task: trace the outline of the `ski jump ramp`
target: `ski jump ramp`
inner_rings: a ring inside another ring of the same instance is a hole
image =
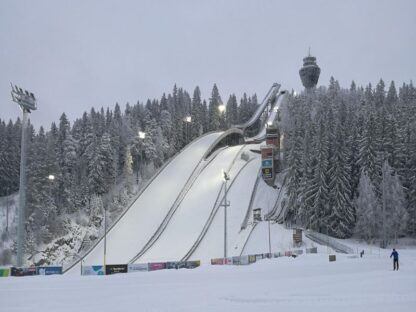
[[[228,230],[227,246],[229,251],[229,256],[238,255],[243,247],[234,248],[240,239],[240,227],[250,206],[251,192],[255,184],[261,161],[260,155],[250,152],[250,149],[259,148],[259,144],[229,146],[229,140],[244,140],[242,128],[233,128],[224,132],[209,133],[195,140],[188,145],[159,171],[131,205],[107,231],[106,240],[106,264],[147,262],[219,257],[223,255],[224,211],[222,205],[224,198],[223,170],[227,172],[231,178],[228,187],[227,201],[229,201],[227,226]],[[81,260],[84,265],[104,264],[104,241],[102,237]],[[80,260],[66,269],[65,272],[79,272]],[[274,85],[265,100],[271,96],[275,97],[279,86]],[[243,152],[247,156],[241,158]],[[261,116],[256,111],[256,117]]]

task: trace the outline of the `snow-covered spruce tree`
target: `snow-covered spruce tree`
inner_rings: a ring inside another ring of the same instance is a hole
[[[334,236],[341,238],[351,237],[355,218],[353,208],[351,202],[351,193],[349,177],[349,171],[347,159],[348,153],[346,149],[345,122],[342,121],[342,116],[339,116],[335,131],[333,146],[332,156],[330,160],[331,164],[329,170],[330,208],[330,214],[328,218],[330,231]],[[339,115],[343,114],[343,110],[339,110]]]
[[[366,171],[362,171],[361,174],[357,191],[357,196],[354,201],[354,205],[356,210],[356,223],[354,231],[358,237],[370,242],[378,236],[382,225],[382,221],[380,217],[381,213],[381,209],[375,192],[374,186]]]
[[[384,203],[383,216],[383,227],[380,231],[385,231],[386,238],[386,243],[392,242],[396,242],[399,236],[405,233],[407,225],[408,214],[405,208],[405,196],[403,188],[399,178],[393,171],[390,165],[385,161],[382,168],[383,172],[382,191],[382,200]],[[380,238],[384,238],[382,232],[378,234]]]
[[[189,139],[190,141],[200,136],[203,132],[203,109],[201,99],[201,93],[199,87],[197,86],[194,91],[192,99],[191,108],[191,121],[189,135]]]
[[[326,213],[328,212],[329,190],[327,183],[328,179],[327,175],[328,171],[329,139],[326,127],[325,116],[321,108],[317,113],[317,120],[316,143],[314,152],[316,155],[316,161],[313,169],[314,175],[310,184],[305,193],[305,199],[311,210],[308,227],[319,232],[323,232],[327,230],[328,221]]]
[[[208,111],[208,130],[211,131],[217,131],[220,129],[221,123],[221,113],[219,110],[219,106],[222,105],[222,101],[217,87],[216,84],[214,84],[209,102]]]
[[[236,94],[231,94],[227,102],[226,109],[226,124],[227,128],[229,128],[233,125],[239,124],[238,123],[238,108],[237,99],[235,95]]]

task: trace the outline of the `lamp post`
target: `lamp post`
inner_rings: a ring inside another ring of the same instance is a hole
[[[184,120],[186,124],[186,144],[188,144],[189,139],[189,135],[188,124],[191,123],[192,119],[192,117],[188,115],[188,116],[185,117]]]
[[[137,168],[137,173],[136,182],[138,185],[139,181],[139,154],[137,154],[138,160],[137,158],[137,163],[138,167]],[[141,149],[141,156],[140,172],[142,176],[143,174],[142,168],[143,164],[143,146]],[[138,131],[138,136],[140,140],[144,140],[146,135],[146,133],[141,131]]]
[[[24,251],[23,248],[25,240],[25,220],[26,198],[26,191],[27,187],[26,182],[26,144],[28,117],[31,111],[37,109],[36,100],[34,94],[11,84],[12,90],[11,92],[12,100],[19,105],[22,110],[23,115],[22,122],[21,151],[20,171],[19,192],[19,219],[18,226],[17,249],[17,255],[16,266],[21,267],[23,263],[23,255]]]
[[[227,172],[223,171],[224,187],[224,202],[222,205],[224,208],[224,262],[227,257],[227,206],[229,206],[229,202],[227,202],[227,181],[231,180],[230,179],[229,174],[228,176]]]
[[[55,176],[51,174],[48,177],[49,183],[50,181],[49,186],[49,195],[51,202],[52,200],[52,183],[54,182],[55,178]]]

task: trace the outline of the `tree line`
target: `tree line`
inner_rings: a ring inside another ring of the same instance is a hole
[[[308,228],[340,238],[346,238],[356,235],[368,241],[381,241],[384,245],[401,235],[416,234],[416,90],[412,83],[402,85],[397,92],[394,81],[387,90],[384,81],[380,80],[374,89],[371,84],[358,88],[353,81],[349,89],[342,89],[335,79],[331,78],[329,86],[320,88],[291,98],[284,110],[283,124],[285,156],[284,160],[287,171],[286,183],[287,189],[287,220]]]
[[[57,123],[53,122],[48,130],[41,126],[37,131],[29,122],[28,132],[26,233],[27,241],[26,251],[32,255],[41,244],[46,244],[58,237],[68,234],[70,230],[68,216],[80,215],[86,216],[88,224],[102,228],[103,208],[107,211],[110,220],[116,218],[126,206],[129,198],[137,192],[147,178],[191,141],[203,134],[212,131],[224,130],[232,125],[246,121],[257,107],[257,97],[244,94],[239,104],[235,95],[230,95],[226,103],[222,102],[218,88],[214,84],[209,101],[202,99],[199,87],[195,88],[192,96],[185,90],[174,85],[172,92],[158,99],[148,100],[144,103],[138,102],[134,105],[126,104],[124,110],[117,103],[113,109],[91,109],[71,124],[64,112]],[[0,120],[0,197],[19,191],[21,129],[22,125],[20,118],[14,121]],[[226,105],[226,110],[221,112],[219,105]],[[146,133],[143,139],[139,137],[139,131]],[[48,179],[49,175],[53,175],[55,180]]]

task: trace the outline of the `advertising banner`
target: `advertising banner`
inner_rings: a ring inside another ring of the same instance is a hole
[[[94,265],[92,266],[83,266],[82,269],[82,275],[105,275],[105,270],[103,265]]]
[[[316,254],[317,252],[317,247],[313,247],[311,248],[307,248],[306,251],[307,254]]]
[[[285,251],[285,256],[289,256],[288,257],[292,256],[292,251]]]
[[[105,274],[108,275],[116,274],[121,273],[127,273],[128,268],[127,264],[113,264],[109,265],[106,265],[105,268]]]
[[[263,254],[256,254],[255,257],[256,257],[256,261],[261,260],[264,258]]]
[[[37,274],[40,275],[53,275],[58,274],[58,275],[62,274],[62,266],[41,266],[36,268],[37,270]]]
[[[255,263],[256,261],[256,256],[254,255],[250,255],[248,256],[249,262],[250,263]]]
[[[199,260],[195,261],[191,261],[181,262],[184,263],[184,268],[191,269],[192,269],[196,268],[200,266],[200,261]]]
[[[6,277],[10,276],[10,268],[0,268],[0,277]]]
[[[228,265],[232,265],[233,263],[233,258],[231,257],[225,259],[225,264]]]
[[[162,262],[164,263],[160,262],[162,263],[149,263],[149,271],[161,270],[166,269],[166,263]]]
[[[224,263],[224,258],[218,258],[214,259],[211,259],[211,265],[223,265]]]
[[[180,266],[180,262],[176,261],[172,261],[170,262],[166,262],[166,269],[178,269]]]
[[[241,260],[239,256],[234,256],[233,258],[232,256],[233,265],[239,265],[241,264]]]
[[[301,249],[297,249],[299,250],[294,250],[293,253],[297,255],[302,255],[303,254],[303,250]]]
[[[11,276],[31,276],[36,275],[36,267],[34,266],[32,267],[24,268],[20,268],[12,267],[11,270]]]
[[[250,263],[249,260],[249,256],[240,256],[240,265],[248,265]]]
[[[128,273],[135,272],[145,272],[149,271],[149,267],[147,263],[143,264],[128,264]]]

